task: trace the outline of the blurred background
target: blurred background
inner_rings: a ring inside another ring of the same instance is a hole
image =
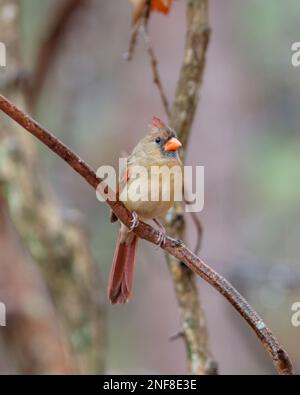
[[[186,164],[205,166],[205,208],[199,215],[204,227],[204,236],[201,256],[208,264],[230,280],[264,319],[278,337],[299,369],[300,365],[300,328],[291,326],[292,304],[300,300],[300,209],[300,136],[299,132],[300,70],[291,66],[291,44],[300,40],[298,0],[226,0],[210,0],[210,23],[212,34],[200,102],[190,139]],[[94,168],[104,164],[116,166],[121,152],[129,152],[146,132],[148,123],[153,115],[166,119],[157,90],[153,82],[148,58],[143,43],[139,42],[132,62],[125,62],[122,55],[127,51],[131,29],[131,6],[127,0],[89,0],[73,17],[48,74],[34,111],[35,118],[54,132]],[[130,374],[180,374],[186,372],[185,348],[181,340],[170,342],[169,337],[180,328],[177,304],[163,253],[145,242],[140,242],[134,294],[131,302],[124,306],[111,306],[105,301],[107,326],[106,359],[108,372]],[[202,280],[198,280],[202,301],[207,317],[211,350],[222,374],[274,374],[269,357],[253,333],[224,299]],[[110,268],[117,235],[117,225],[109,224],[109,211],[105,205],[97,202],[95,194],[63,163],[38,144],[40,163],[62,212],[77,211],[88,233],[104,285],[100,292],[105,299],[105,286]],[[168,17],[154,12],[150,19],[149,31],[159,60],[159,69],[169,100],[173,99],[184,51],[186,0],[176,0]],[[21,0],[22,50],[27,70],[33,70],[41,43],[46,35],[51,21],[61,4],[58,0]],[[0,359],[0,372],[15,371],[7,356]],[[195,243],[195,229],[189,219],[187,244],[193,247]],[[0,257],[6,246],[2,237]]]

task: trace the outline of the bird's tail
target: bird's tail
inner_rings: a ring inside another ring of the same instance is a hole
[[[123,228],[121,225],[119,232],[116,248],[113,260],[112,268],[110,274],[108,284],[108,298],[112,304],[123,304],[129,301],[132,292],[134,272],[136,257],[137,243],[138,239],[136,235],[128,232],[128,229],[125,230],[125,237]]]

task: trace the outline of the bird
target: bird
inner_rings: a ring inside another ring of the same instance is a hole
[[[167,125],[157,117],[153,117],[151,122],[149,131],[145,137],[139,142],[133,150],[131,155],[127,159],[127,165],[120,180],[117,192],[118,199],[123,202],[125,206],[132,214],[132,218],[130,229],[120,222],[119,231],[112,265],[108,281],[108,298],[112,304],[126,304],[130,299],[132,294],[138,237],[134,234],[133,230],[137,227],[140,220],[145,221],[152,220],[159,226],[159,235],[157,244],[162,246],[165,242],[166,238],[166,231],[158,219],[158,217],[164,216],[174,204],[174,188],[175,186],[174,177],[170,176],[170,182],[166,183],[160,176],[157,183],[150,183],[150,179],[149,175],[154,165],[160,170],[165,165],[169,170],[176,166],[182,168],[182,164],[180,159],[179,150],[182,146],[173,129]],[[146,171],[146,176],[143,172],[139,181],[139,199],[136,195],[136,189],[135,178],[133,177],[134,169],[142,166]],[[141,196],[146,197],[150,197],[151,192],[156,192],[158,197],[155,201],[151,199],[142,199]],[[169,200],[162,199],[163,191],[169,193]],[[112,211],[111,218],[111,222],[116,222],[118,219]]]

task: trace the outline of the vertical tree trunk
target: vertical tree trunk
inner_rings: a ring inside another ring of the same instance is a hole
[[[187,145],[199,100],[199,93],[203,77],[210,32],[208,23],[208,0],[187,0],[187,27],[186,44],[184,58],[177,87],[175,99],[170,120],[171,125],[176,130],[186,152]],[[167,254],[167,261],[172,276],[182,323],[182,335],[185,342],[187,353],[189,372],[193,374],[199,374],[204,375],[217,373],[217,366],[212,358],[208,341],[208,333],[205,314],[201,304],[195,276],[189,269],[175,258]],[[166,216],[166,225],[170,236],[179,239],[183,239],[185,232],[185,221],[182,204],[177,204],[174,209]]]
[[[2,357],[5,346],[16,373],[35,374],[74,374],[77,370],[68,350],[68,343],[60,327],[57,323],[56,315],[42,280],[22,249],[17,247],[17,243],[13,234],[13,230],[7,214],[7,209],[4,200],[0,198],[0,249],[1,253],[0,266],[0,302],[5,304],[6,316],[6,326],[0,329],[0,333],[4,342],[1,351]]]
[[[102,302],[101,287],[98,273],[85,232],[80,225],[76,225],[66,222],[52,197],[45,180],[41,173],[34,142],[29,136],[25,136],[16,125],[1,117],[0,124],[0,182],[2,193],[6,199],[11,217],[19,233],[23,243],[30,253],[35,262],[39,264],[55,304],[60,322],[68,336],[69,344],[81,372],[88,373],[103,373],[104,365],[104,349],[105,339],[104,315]],[[20,4],[18,0],[0,0],[0,19],[1,23],[0,40],[7,45],[7,66],[0,83],[8,96],[12,97],[14,101],[24,108],[24,95],[20,92],[19,77],[22,69],[20,23]]]

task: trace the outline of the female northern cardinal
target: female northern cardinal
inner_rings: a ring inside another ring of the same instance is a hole
[[[130,230],[123,224],[120,225],[119,233],[108,284],[108,297],[112,304],[122,304],[129,301],[132,289],[138,237],[131,231],[137,226],[139,219],[144,220],[148,220],[152,219],[160,226],[161,230],[158,244],[163,244],[165,240],[165,231],[156,218],[165,214],[174,203],[174,178],[170,178],[168,185],[163,184],[161,178],[155,186],[151,184],[151,188],[158,188],[159,201],[143,200],[134,198],[134,179],[131,175],[135,166],[142,166],[146,169],[148,176],[147,178],[140,180],[140,189],[144,189],[149,194],[150,183],[149,176],[152,166],[172,168],[174,166],[181,166],[181,162],[178,154],[178,150],[182,145],[175,135],[174,131],[167,126],[158,118],[154,117],[151,126],[150,130],[146,137],[141,140],[135,148],[127,161],[127,169],[120,182],[118,194],[119,200],[123,202],[127,209],[131,211],[134,219]],[[170,200],[163,202],[162,195],[162,189],[167,190],[170,194]],[[117,217],[112,213],[111,222],[117,221]]]

